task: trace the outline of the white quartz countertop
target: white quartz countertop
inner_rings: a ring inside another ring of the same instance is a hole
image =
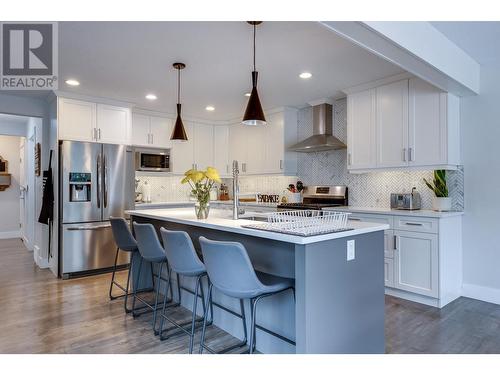
[[[241,227],[245,225],[260,223],[257,221],[242,219],[238,220],[232,220],[232,213],[227,210],[219,210],[215,209],[211,210],[208,219],[202,220],[198,220],[195,216],[194,211],[191,207],[189,208],[151,209],[132,210],[125,212],[131,215],[144,217],[159,220],[163,220],[183,224],[236,233],[286,242],[298,244],[307,244],[368,233],[390,229],[387,224],[360,222],[350,222],[349,225],[353,230],[307,237],[298,236],[266,231]],[[245,215],[252,216],[248,211]]]
[[[423,217],[442,218],[455,216],[459,216],[463,215],[463,211],[451,211],[441,212],[430,210],[396,210],[388,208],[359,207],[352,206],[343,206],[345,207],[340,207],[324,208],[324,210],[335,211],[346,211],[354,213],[363,213],[372,214],[391,215],[406,216]]]

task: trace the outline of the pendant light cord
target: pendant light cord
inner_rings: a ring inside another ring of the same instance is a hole
[[[179,105],[180,101],[180,69],[178,69],[178,100],[177,102]]]
[[[253,28],[254,33],[253,38],[253,67],[254,67],[253,71],[256,71],[256,26],[254,23]]]

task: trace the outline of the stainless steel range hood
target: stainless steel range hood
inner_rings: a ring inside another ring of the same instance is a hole
[[[333,135],[332,112],[332,105],[326,103],[313,106],[313,136],[310,137],[290,147],[289,150],[299,152],[316,152],[342,149],[347,148],[345,144]]]

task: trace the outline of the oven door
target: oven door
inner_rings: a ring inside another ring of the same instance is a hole
[[[136,171],[147,171],[166,172],[170,172],[170,154],[169,150],[162,151],[154,150],[150,151],[146,150],[137,150],[135,159],[136,163]]]

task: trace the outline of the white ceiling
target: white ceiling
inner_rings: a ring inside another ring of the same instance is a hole
[[[171,66],[173,62],[180,61],[186,63],[187,67],[182,73],[182,93],[183,113],[188,116],[216,120],[226,120],[241,117],[248,99],[242,95],[251,88],[252,52],[252,28],[245,22],[60,22],[59,27],[59,62],[60,89],[88,95],[104,97],[136,103],[138,107],[172,113],[176,110],[176,73]],[[265,22],[257,28],[257,69],[259,73],[259,92],[264,108],[269,109],[285,105],[300,106],[319,98],[340,96],[342,89],[399,73],[401,69],[382,59],[341,38],[317,22]],[[82,82],[80,86],[71,89],[62,82],[69,78],[75,78]],[[301,80],[297,75],[304,71],[310,71],[314,76],[308,80]],[[159,96],[157,101],[149,102],[144,97],[149,91]],[[206,105],[212,105],[217,109],[211,113],[205,110]]]
[[[490,61],[500,60],[500,49],[498,45],[500,38],[500,22],[476,22],[464,21],[462,22],[431,22],[431,24],[449,39],[480,64],[484,64]]]

